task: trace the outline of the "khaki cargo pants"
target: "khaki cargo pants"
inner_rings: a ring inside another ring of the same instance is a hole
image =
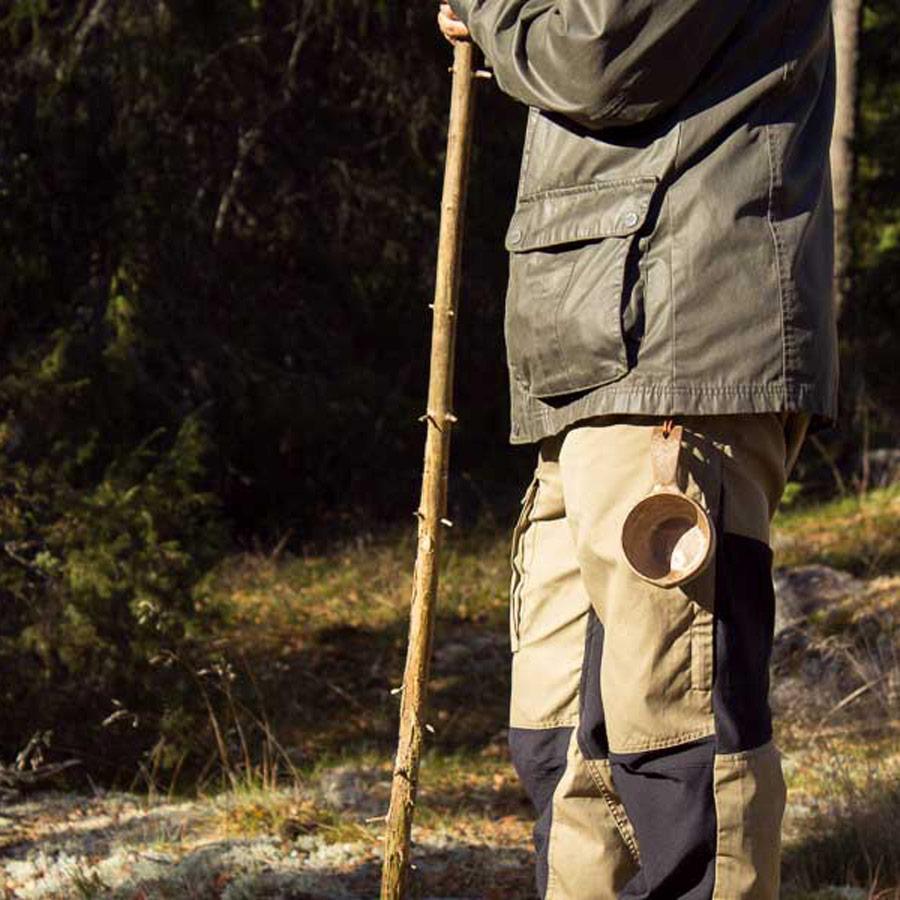
[[[768,671],[774,623],[770,522],[806,429],[805,415],[771,414],[683,417],[682,487],[709,510],[718,528],[714,562],[700,577],[682,588],[661,589],[641,581],[626,565],[619,536],[628,509],[651,489],[650,432],[660,420],[642,417],[604,417],[588,420],[541,444],[535,477],[527,491],[513,540],[510,630],[512,649],[510,744],[514,764],[536,808],[537,885],[541,897],[586,900],[641,898],[708,900],[776,900],[779,889],[780,833],[785,794],[779,754],[772,740]]]

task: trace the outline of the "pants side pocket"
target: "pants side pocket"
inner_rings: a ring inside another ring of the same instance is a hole
[[[531,513],[533,509],[539,484],[539,479],[535,476],[529,486],[522,501],[522,508],[513,532],[510,556],[511,573],[509,616],[509,632],[511,652],[515,653],[519,649],[521,613],[521,597],[524,583],[525,567],[525,542],[524,538],[529,526]]]

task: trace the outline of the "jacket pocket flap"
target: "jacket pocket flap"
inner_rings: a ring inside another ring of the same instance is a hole
[[[588,185],[550,190],[520,198],[506,234],[505,247],[512,252],[521,252],[544,247],[616,236],[627,236],[637,231],[644,223],[652,195],[659,180],[656,176],[641,177],[594,182]]]

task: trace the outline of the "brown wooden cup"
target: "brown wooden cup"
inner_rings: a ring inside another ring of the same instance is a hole
[[[631,509],[622,528],[621,541],[625,557],[631,569],[643,580],[664,588],[669,588],[684,584],[696,577],[709,565],[715,549],[715,530],[708,512],[678,487],[677,478],[683,427],[668,424],[654,428],[651,438],[651,462],[653,470],[654,485],[650,492]]]

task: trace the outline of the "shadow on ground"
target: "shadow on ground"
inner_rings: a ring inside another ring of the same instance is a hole
[[[324,757],[340,757],[351,746],[355,752],[370,751],[391,759],[395,746],[400,697],[396,690],[401,683],[406,650],[407,626],[405,620],[379,629],[334,628],[305,634],[297,647],[283,648],[273,661],[271,648],[261,647],[247,651],[247,664],[269,708],[278,711],[271,724],[283,745],[298,751],[300,762],[313,762]],[[438,623],[429,696],[429,743],[447,754],[460,750],[479,750],[497,742],[506,725],[509,690],[507,635],[490,624],[445,619]],[[255,698],[248,696],[245,702],[252,707]]]

